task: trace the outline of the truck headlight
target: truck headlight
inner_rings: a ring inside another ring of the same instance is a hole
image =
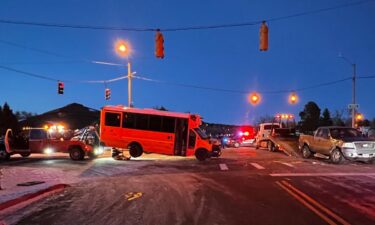
[[[342,147],[346,149],[355,149],[355,147],[354,143],[348,142],[350,143],[343,143]]]
[[[44,153],[49,155],[50,153],[51,155],[53,153],[53,149],[49,147],[48,147],[44,149]]]
[[[105,149],[101,146],[97,147],[94,149],[94,154],[97,155],[103,154],[104,150]]]

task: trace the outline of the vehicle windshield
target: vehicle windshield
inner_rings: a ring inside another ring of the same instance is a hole
[[[330,129],[331,137],[335,139],[346,138],[358,137],[362,137],[362,133],[357,130],[352,128],[332,128],[334,129]]]
[[[199,128],[196,128],[194,129],[202,139],[209,139],[209,138],[205,132]]]
[[[271,125],[264,125],[264,130],[271,130],[273,127],[273,129],[277,128],[281,128],[280,127],[278,124],[275,124]]]

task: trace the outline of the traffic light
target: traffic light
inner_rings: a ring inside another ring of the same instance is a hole
[[[60,81],[58,83],[58,94],[62,95],[63,93],[64,95],[64,83]]]
[[[109,100],[111,97],[111,90],[108,88],[106,88],[105,91],[105,100]]]
[[[259,104],[259,103],[261,99],[260,100],[260,95],[258,93],[254,92],[250,94],[249,97],[249,101],[252,105],[256,105]]]
[[[159,29],[156,31],[155,42],[155,54],[157,58],[159,58],[163,59],[164,57],[164,39],[162,34]]]
[[[296,104],[298,101],[298,97],[296,93],[294,92],[292,92],[289,96],[289,103],[292,104]]]
[[[268,49],[268,27],[265,21],[263,21],[260,27],[260,51],[267,51]]]

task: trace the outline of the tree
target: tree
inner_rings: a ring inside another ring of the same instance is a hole
[[[317,129],[319,125],[320,118],[320,114],[321,110],[315,102],[310,101],[304,106],[304,110],[303,111],[299,113],[301,120],[299,125],[302,132],[311,132]]]
[[[331,118],[329,110],[326,107],[323,111],[322,116],[320,119],[320,126],[332,126],[333,124],[333,120]]]
[[[343,111],[336,110],[332,118],[333,124],[335,126],[345,126],[345,118],[343,118]]]
[[[5,103],[3,106],[1,114],[1,122],[0,120],[1,134],[2,134],[9,128],[15,131],[19,130],[19,126],[18,121],[16,117],[8,104],[9,103]]]
[[[257,119],[255,124],[257,125],[263,123],[270,123],[274,122],[274,117],[273,117],[269,115],[264,115],[266,116],[261,116]]]
[[[30,112],[22,111],[16,111],[15,115],[19,121],[22,120],[24,120],[36,115],[36,114]]]

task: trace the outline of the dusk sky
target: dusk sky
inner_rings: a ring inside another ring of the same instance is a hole
[[[338,56],[340,52],[346,57],[357,64],[357,76],[375,76],[375,1],[353,6],[315,14],[269,22],[269,51],[259,52],[259,25],[221,29],[163,32],[165,43],[165,59],[156,59],[154,55],[154,32],[137,32],[41,27],[0,23],[0,65],[62,80],[103,80],[125,75],[128,70],[124,67],[93,64],[83,60],[94,60],[126,64],[126,60],[118,57],[113,49],[114,42],[121,37],[131,43],[133,51],[130,60],[137,75],[159,80],[213,88],[261,92],[298,89],[321,83],[343,79],[352,75],[352,67]],[[52,1],[0,0],[0,20],[8,20],[64,24],[140,28],[168,28],[250,22],[335,6],[356,1],[352,0],[313,0],[211,1],[192,0],[188,1],[150,1],[100,0],[82,1],[76,0]],[[199,113],[208,122],[235,124],[251,123],[260,116],[273,115],[279,112],[298,114],[308,101],[315,101],[322,109],[326,107],[332,111],[346,109],[351,100],[351,80],[330,86],[298,92],[300,103],[291,106],[287,101],[288,93],[276,94],[263,94],[261,103],[255,107],[250,105],[245,94],[232,93],[175,86],[138,80],[134,80],[133,94],[135,107],[149,108],[161,105],[172,111]],[[127,80],[107,84],[113,93],[110,101],[104,100],[104,84],[65,83],[65,95],[57,95],[57,82],[29,77],[13,72],[0,69],[0,105],[7,101],[13,109],[41,113],[75,102],[98,109],[105,105],[127,105]],[[369,119],[375,118],[375,79],[360,79],[357,83],[357,101],[360,105],[360,111]],[[61,57],[30,50],[38,49],[66,56]],[[28,48],[21,48],[5,44],[5,40]]]

